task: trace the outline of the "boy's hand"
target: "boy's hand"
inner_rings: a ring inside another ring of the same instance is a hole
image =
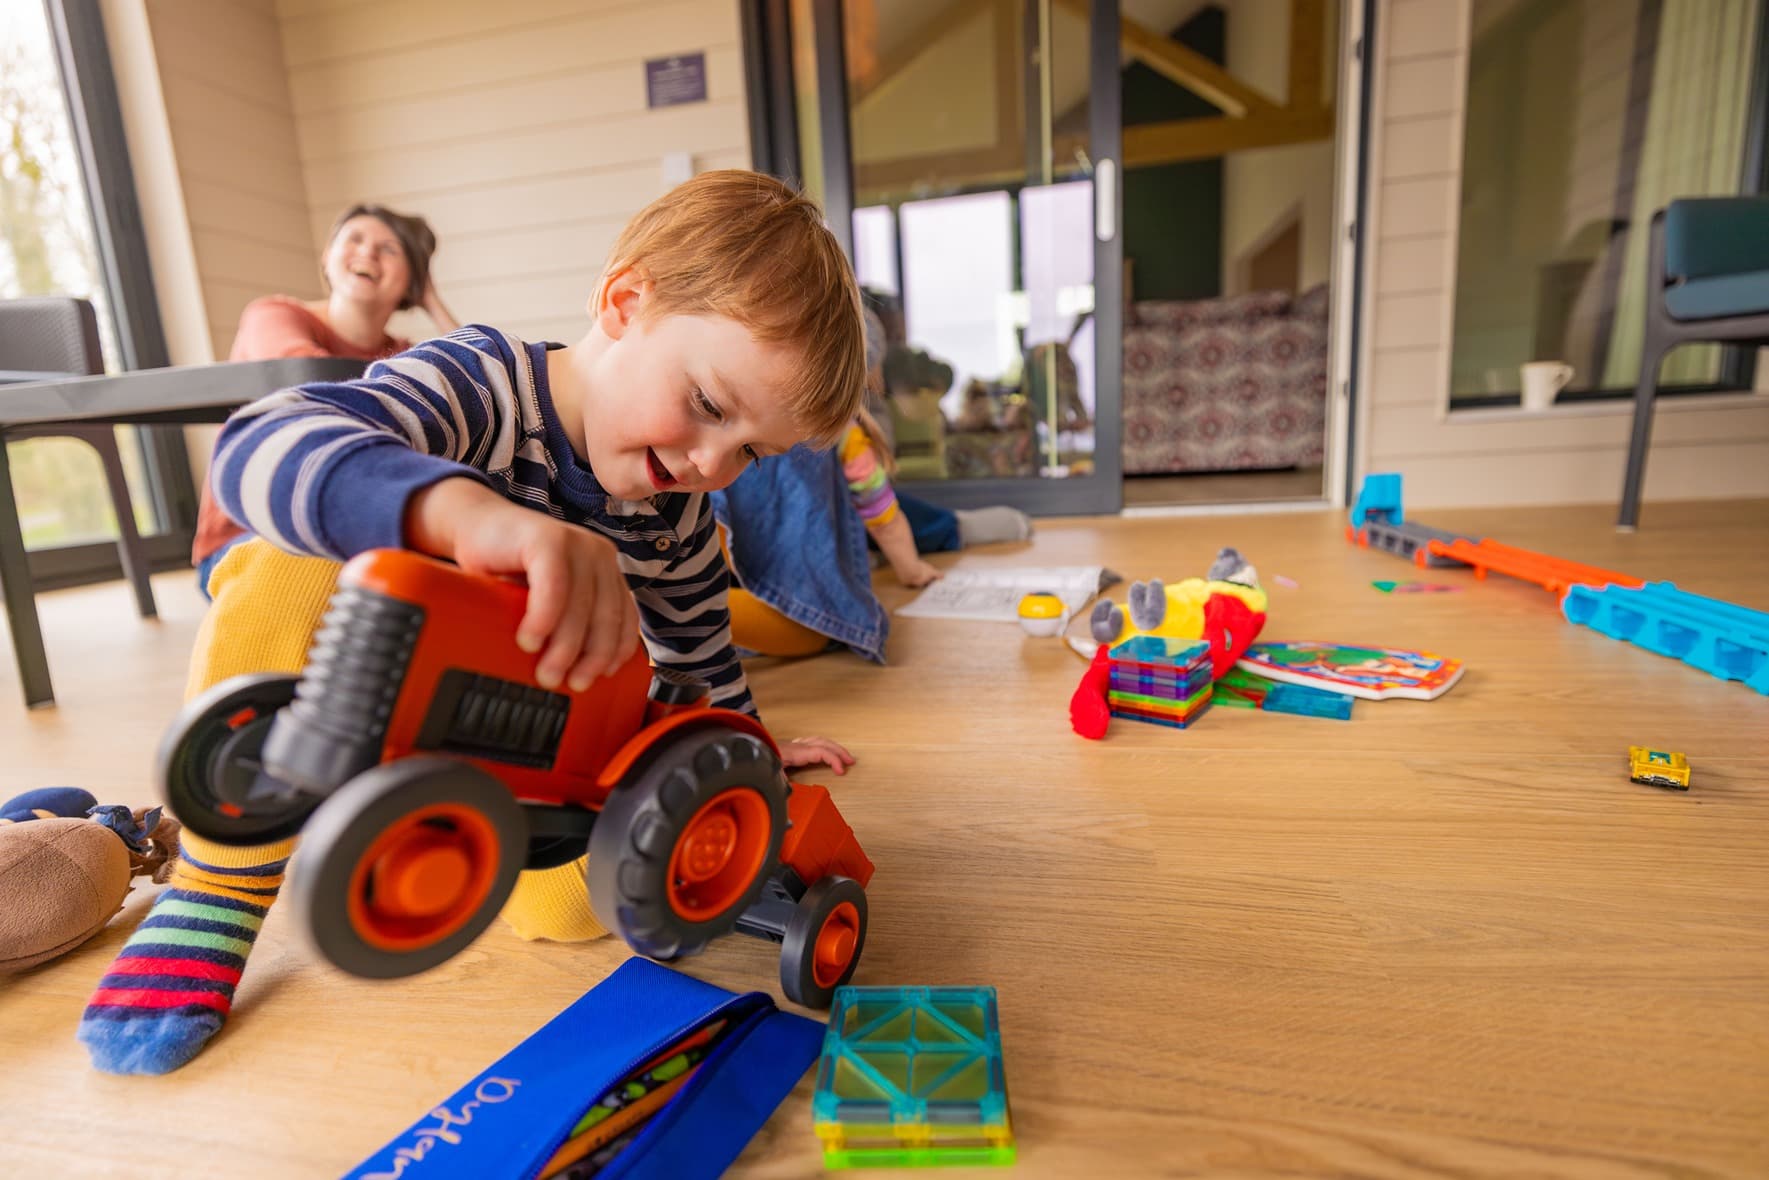
[[[838,743],[830,739],[818,737],[808,737],[778,744],[783,764],[788,769],[819,765],[826,765],[838,775],[845,774],[846,768],[855,762],[854,756]]]
[[[577,692],[630,657],[638,643],[638,609],[618,564],[616,548],[608,539],[511,502],[474,480],[446,479],[413,495],[406,508],[405,529],[408,544],[421,551],[453,560],[465,570],[522,579],[529,588],[527,607],[517,631],[517,643],[525,652],[540,653],[535,681],[548,690],[566,684]]]

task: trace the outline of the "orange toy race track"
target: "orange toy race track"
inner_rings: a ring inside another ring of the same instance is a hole
[[[1428,542],[1429,553],[1454,559],[1473,566],[1477,578],[1484,579],[1490,570],[1542,586],[1563,600],[1572,585],[1641,587],[1643,581],[1632,576],[1561,559],[1488,540],[1477,542],[1460,539],[1447,542],[1434,539]]]

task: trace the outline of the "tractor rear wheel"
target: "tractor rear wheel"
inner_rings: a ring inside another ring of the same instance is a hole
[[[866,891],[853,879],[831,876],[817,882],[802,896],[788,923],[781,948],[780,973],[782,986],[787,999],[814,1009],[829,1009],[836,989],[852,978],[864,946],[868,916]]]
[[[788,785],[778,756],[757,737],[720,725],[674,734],[646,760],[634,778],[612,790],[591,832],[587,879],[592,908],[600,922],[640,953],[662,961],[696,953],[714,938],[732,931],[738,918],[758,896],[775,865],[787,823]]]
[[[177,819],[189,830],[206,839],[225,845],[254,845],[285,840],[297,834],[321,798],[300,793],[263,773],[261,757],[265,737],[278,712],[294,699],[297,676],[270,673],[239,676],[220,682],[190,702],[170,726],[157,752],[156,773],[164,799]]]

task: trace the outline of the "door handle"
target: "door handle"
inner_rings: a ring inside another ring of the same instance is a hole
[[[1096,225],[1096,238],[1103,243],[1113,239],[1116,233],[1117,195],[1116,191],[1117,169],[1115,160],[1108,157],[1097,161],[1094,174]]]

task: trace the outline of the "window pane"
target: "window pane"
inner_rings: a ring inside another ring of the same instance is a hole
[[[1091,469],[1093,446],[1094,383],[1093,184],[1089,179],[1023,189],[1020,195],[1022,263],[1027,304],[1024,340],[1027,370],[1024,383],[1036,422],[1056,425],[1039,431],[1038,443],[1044,468],[1079,474]]]
[[[990,0],[842,0],[855,201],[853,224],[857,271],[884,336],[883,400],[874,413],[893,432],[899,475],[910,480],[1085,477],[1092,472],[1095,357],[1092,335],[1094,229],[1089,155],[1089,27],[1087,5],[996,3]]]
[[[893,296],[901,294],[897,273],[895,213],[889,205],[858,208],[854,210],[853,221],[856,278],[863,288]]]
[[[1005,192],[987,192],[974,195],[906,202],[901,207],[903,250],[905,325],[909,337],[931,353],[943,357],[952,370],[952,382],[942,402],[948,417],[958,417],[964,385],[972,379],[987,383],[1014,363],[1016,352],[1012,243],[1013,219],[1012,200]]]
[[[1470,57],[1456,285],[1452,394],[1463,401],[1518,392],[1520,365],[1532,361],[1566,361],[1576,369],[1571,391],[1631,389],[1639,375],[1648,231],[1652,213],[1676,197],[1743,192],[1759,0],[1473,0],[1473,43]],[[1663,371],[1664,385],[1713,385],[1721,376],[1719,347],[1698,345],[1672,352]]]
[[[66,106],[41,0],[0,0],[0,298],[39,295],[73,295],[89,299],[96,308],[107,369],[114,369],[120,353]],[[117,529],[100,462],[89,446],[69,439],[38,439],[8,444],[13,481],[27,547],[42,548],[113,538]],[[156,528],[141,449],[134,429],[119,428],[118,435],[139,527],[145,532]]]

